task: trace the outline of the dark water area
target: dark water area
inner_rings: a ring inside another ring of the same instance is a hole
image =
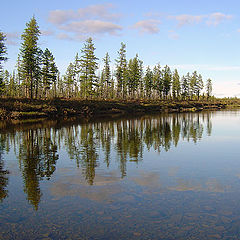
[[[148,239],[240,239],[240,111],[220,111],[213,112],[170,114],[115,119],[89,120],[77,119],[53,120],[13,124],[9,122],[0,122],[0,239]]]

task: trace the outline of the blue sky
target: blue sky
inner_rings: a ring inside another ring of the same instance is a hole
[[[134,57],[137,52],[146,65],[153,66],[159,62],[163,67],[167,63],[172,69],[177,68],[182,75],[196,70],[203,75],[204,80],[210,77],[213,81],[214,93],[217,97],[228,96],[240,96],[240,2],[236,0],[221,1],[209,0],[193,1],[185,0],[179,1],[175,0],[161,1],[154,0],[142,1],[131,0],[133,1],[71,0],[66,1],[48,0],[37,1],[27,0],[9,0],[1,3],[0,30],[7,34],[8,60],[4,67],[12,71],[15,65],[21,42],[20,36],[31,17],[35,16],[42,32],[39,44],[42,49],[48,48],[53,52],[58,66],[63,75],[69,62],[73,61],[75,54],[81,50],[84,40],[88,37],[93,37],[96,48],[96,55],[101,60],[108,51],[113,65],[122,41],[127,44],[127,59]]]

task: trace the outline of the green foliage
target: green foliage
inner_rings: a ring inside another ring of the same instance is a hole
[[[158,64],[158,65],[154,67],[153,72],[153,87],[157,92],[159,97],[161,98],[163,94],[163,78],[160,64]]]
[[[106,53],[105,57],[103,59],[104,65],[101,75],[102,91],[105,91],[106,93],[107,94],[103,97],[109,97],[109,91],[111,84],[111,75],[110,64],[111,60],[110,62],[110,57],[108,53]],[[103,96],[103,92],[101,95]]]
[[[80,66],[81,72],[80,70],[81,75],[80,76],[81,90],[84,98],[92,98],[95,92],[95,88],[98,84],[98,79],[96,75],[96,70],[98,69],[98,65],[97,61],[98,59],[95,55],[94,50],[95,52],[95,48],[93,43],[92,38],[88,38],[85,43],[83,48],[81,51],[82,54],[80,60]]]
[[[80,57],[77,53],[73,62],[71,62],[67,68],[65,75],[61,76],[57,68],[54,57],[50,50],[47,47],[43,52],[38,45],[38,41],[41,34],[35,17],[32,17],[27,24],[21,37],[22,41],[20,51],[17,62],[17,71],[12,73],[3,72],[2,66],[2,62],[6,60],[6,56],[7,50],[5,44],[6,36],[0,31],[0,95],[4,96],[37,98],[58,97],[81,97],[85,99],[112,99],[116,98],[125,100],[128,99],[141,99],[146,98],[150,100],[174,98],[172,99],[199,99],[202,93],[204,86],[202,76],[195,71],[192,74],[188,73],[180,79],[177,69],[172,72],[168,64],[163,68],[158,64],[151,69],[148,66],[144,72],[143,62],[139,59],[138,54],[133,58],[128,61],[126,57],[126,45],[122,42],[115,65],[114,74],[111,73],[110,61],[110,57],[108,53],[104,56],[102,69],[100,70],[98,64],[98,59],[95,55],[95,49],[92,37],[86,40],[82,49]],[[206,94],[209,98],[212,93],[212,82],[208,80],[206,87]]]
[[[189,95],[189,73],[187,75],[182,77],[181,81],[182,97],[184,99],[186,99]]]
[[[177,69],[175,69],[173,74],[172,81],[172,95],[174,99],[178,98],[180,97],[181,89],[180,77],[178,73]]]
[[[7,50],[5,42],[6,42],[6,35],[2,32],[0,30],[0,69],[2,69],[2,65],[1,65],[3,61],[6,61],[7,59],[6,54],[7,56]]]
[[[6,42],[6,35],[0,31],[0,95],[4,92],[5,84],[4,85],[3,74],[3,69],[2,62],[6,61],[7,59],[6,54],[7,56],[7,50],[5,42]]]
[[[67,97],[71,97],[72,96],[73,88],[74,79],[75,73],[74,65],[71,63],[70,63],[67,69],[66,73],[64,77],[64,83],[67,87]]]
[[[117,83],[117,91],[118,97],[126,98],[127,88],[127,75],[128,77],[127,68],[126,51],[126,44],[122,43],[121,42],[121,47],[119,51],[118,52],[118,58],[116,61],[116,70],[115,74]]]
[[[150,98],[151,97],[151,93],[153,88],[153,73],[149,66],[148,66],[146,70],[146,72],[144,78],[144,83],[146,95],[147,98]]]
[[[137,54],[134,58],[129,60],[128,67],[128,79],[127,83],[129,95],[132,97],[134,97],[137,90],[140,84],[142,76],[143,76],[143,62],[140,60],[139,59]]]
[[[32,17],[32,18],[26,25],[26,27],[21,37],[23,42],[22,41],[20,52],[19,60],[21,75],[24,79],[24,83],[27,97],[33,98],[34,96],[34,89],[35,91],[35,97],[37,97],[39,82],[41,71],[40,65],[42,52],[38,46],[38,41],[40,34],[40,32],[39,27],[35,18],[36,17]]]
[[[164,96],[166,99],[170,91],[172,82],[172,74],[170,69],[169,66],[166,65],[162,71],[163,77],[163,90]]]
[[[57,69],[53,55],[48,48],[46,48],[42,56],[42,78],[43,90],[43,94],[46,98],[47,97],[47,93],[51,86],[53,84],[56,82],[57,78],[58,69]]]
[[[212,93],[212,81],[210,78],[207,80],[206,89],[207,98],[211,97]]]
[[[201,92],[204,87],[203,79],[202,78],[201,74],[199,74],[197,78],[195,90],[195,93],[197,96],[199,100],[200,94]]]

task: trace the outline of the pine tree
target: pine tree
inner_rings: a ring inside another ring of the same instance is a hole
[[[212,80],[209,78],[207,81],[206,85],[206,89],[207,99],[209,99],[212,94]]]
[[[108,53],[107,52],[104,58],[103,57],[104,66],[102,72],[102,76],[103,88],[106,92],[106,96],[108,99],[109,95],[109,91],[111,83],[111,78],[110,61],[110,57]]]
[[[193,75],[189,75],[189,91],[190,97],[192,100],[195,93],[195,90],[197,78],[197,72],[195,71],[191,74]]]
[[[128,86],[128,90],[129,94],[133,99],[135,96],[135,94],[140,84],[141,79],[143,74],[143,66],[142,68],[143,62],[140,60],[139,59],[137,54],[134,58],[129,60],[128,67],[128,80],[127,82]]]
[[[148,66],[146,70],[146,72],[144,78],[144,83],[146,96],[149,100],[151,97],[151,95],[153,87],[153,73],[149,66]]]
[[[61,97],[65,96],[64,89],[64,75],[63,78],[60,74],[60,72],[58,72],[57,79],[56,83],[54,83],[55,92],[56,96],[55,94],[56,97]]]
[[[115,82],[113,77],[111,78],[110,89],[110,98],[113,99],[115,98]]]
[[[9,79],[8,92],[9,96],[14,97],[16,97],[18,95],[17,88],[16,75],[14,70],[12,74],[11,73]]]
[[[154,67],[153,72],[153,87],[157,92],[159,98],[162,98],[163,90],[163,81],[161,68],[160,64],[158,64]]]
[[[66,85],[67,95],[68,98],[72,97],[73,93],[74,75],[75,77],[74,64],[72,63],[70,63],[67,69],[66,73],[64,77],[64,84]]]
[[[188,78],[189,74],[188,72],[188,76],[183,76],[181,80],[181,86],[182,98],[185,99],[189,96],[189,83]]]
[[[81,74],[80,78],[81,86],[81,90],[83,93],[83,97],[87,99],[88,98],[93,96],[98,83],[98,79],[96,75],[96,71],[98,67],[98,63],[97,62],[98,58],[96,57],[94,52],[95,48],[93,43],[92,38],[88,38],[85,43],[83,49],[81,50],[82,54],[80,61]]]
[[[181,90],[180,77],[176,68],[173,75],[172,86],[172,95],[174,99],[179,97],[180,95]]]
[[[73,63],[73,73],[74,71],[73,79],[74,93],[75,97],[79,96],[79,90],[80,74],[81,76],[80,71],[81,73],[80,59],[78,53],[76,53],[75,59]]]
[[[6,40],[6,35],[0,31],[0,94],[2,94],[4,90],[5,86],[4,82],[3,81],[3,69],[2,62],[6,61],[7,59],[6,54],[7,56],[7,49],[5,44]]]
[[[6,35],[2,32],[0,30],[0,69],[2,69],[2,62],[7,60],[7,56],[6,58],[7,53],[6,42]]]
[[[41,51],[37,44],[40,34],[41,34],[36,20],[35,17],[31,17],[33,18],[26,24],[26,27],[21,37],[23,41],[21,45],[20,53],[20,57],[21,67],[22,74],[25,79],[26,96],[32,98],[34,97],[34,87],[36,91],[36,96],[39,83],[40,75],[41,72],[40,69]]]
[[[127,68],[126,51],[126,44],[122,43],[121,42],[121,47],[119,51],[118,52],[118,58],[116,61],[117,65],[116,66],[116,74],[115,72],[117,83],[117,93],[118,97],[122,97],[123,99],[126,97],[127,91]]]
[[[195,89],[195,93],[197,96],[197,97],[199,101],[200,94],[202,90],[204,87],[204,85],[203,80],[201,75],[200,73],[197,77],[196,85]]]
[[[55,63],[53,55],[48,48],[46,48],[43,54],[42,59],[42,77],[43,89],[43,93],[44,97],[47,97],[47,94],[49,90],[51,87],[51,85],[55,83],[57,79],[57,76],[58,70]]]
[[[166,99],[170,91],[172,82],[172,74],[170,68],[166,65],[163,70],[162,72],[163,76],[163,90],[164,96]]]
[[[5,95],[9,96],[9,88],[10,78],[10,74],[8,70],[6,70],[3,72],[2,79],[3,77],[3,82],[1,90],[2,94]]]

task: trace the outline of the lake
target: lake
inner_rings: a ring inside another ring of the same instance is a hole
[[[120,239],[162,239],[166,240],[177,239],[240,239],[240,111],[208,111],[210,112],[153,115],[108,119],[63,119],[38,121],[10,122],[0,121],[0,239]]]

